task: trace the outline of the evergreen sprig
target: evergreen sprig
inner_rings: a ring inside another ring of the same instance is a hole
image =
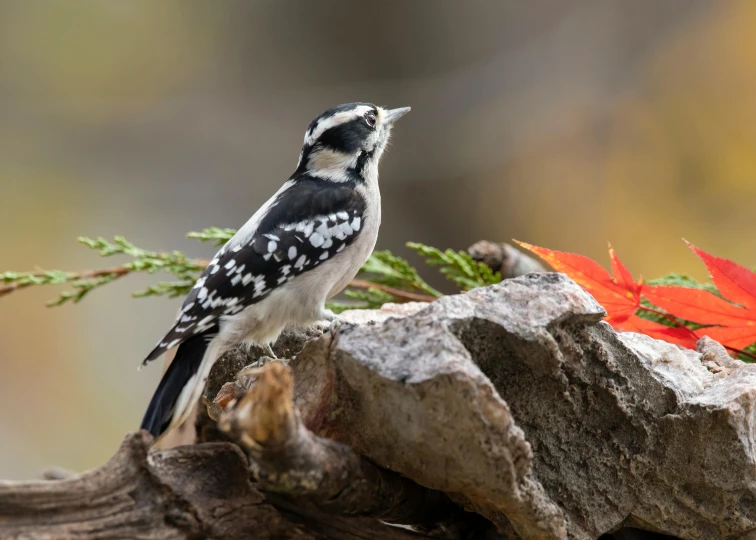
[[[373,252],[358,274],[361,280],[351,282],[352,287],[364,280],[367,286],[363,289],[348,288],[343,295],[357,302],[349,303],[330,302],[327,307],[337,313],[349,309],[379,309],[383,304],[414,300],[423,301],[429,301],[442,296],[442,293],[431,287],[405,259],[394,255],[387,250]]]
[[[100,256],[105,257],[116,255],[126,255],[132,257],[132,261],[125,264],[124,267],[133,272],[146,272],[152,274],[160,271],[164,271],[183,278],[188,278],[197,272],[203,270],[207,263],[200,260],[192,259],[180,251],[162,252],[150,251],[138,248],[121,236],[116,236],[112,242],[100,237],[93,239],[86,237],[79,237],[78,241],[94,250],[98,250]]]
[[[676,273],[671,273],[660,277],[646,281],[646,284],[652,286],[677,286],[687,288],[693,288],[705,290],[714,294],[720,296],[719,292],[713,284],[707,283],[701,283],[689,275]]]
[[[388,250],[374,252],[360,270],[360,275],[364,276],[366,280],[374,283],[408,291],[418,291],[437,298],[443,294],[431,287],[405,259],[394,255]]]
[[[150,274],[164,272],[176,277],[175,281],[160,282],[144,290],[133,293],[133,297],[160,296],[166,296],[173,298],[187,294],[206,266],[208,261],[193,259],[179,251],[163,252],[150,251],[138,248],[121,236],[116,236],[112,243],[103,238],[92,239],[85,237],[80,237],[77,241],[93,249],[98,250],[100,256],[105,257],[116,255],[123,255],[130,256],[133,260],[124,264],[122,268],[126,270],[123,275],[135,272],[144,272]],[[89,288],[87,292],[106,283],[93,283],[94,287]],[[66,300],[65,292],[61,296],[63,304]],[[82,296],[75,301],[80,300]]]
[[[406,245],[425,258],[426,264],[439,267],[439,271],[448,279],[458,285],[463,291],[494,284],[501,282],[501,276],[499,272],[495,272],[488,266],[482,262],[476,261],[465,251],[456,251],[449,249],[442,251],[436,248],[418,243],[410,242]]]
[[[0,295],[33,285],[69,285],[70,289],[60,293],[58,297],[49,302],[48,306],[59,306],[69,302],[76,304],[92,291],[128,274],[138,272],[153,274],[160,272],[171,274],[176,280],[156,283],[142,291],[134,292],[134,297],[155,296],[177,297],[187,293],[208,262],[200,259],[193,259],[178,251],[166,252],[156,252],[138,248],[121,236],[117,236],[111,241],[101,237],[95,238],[83,237],[77,238],[80,243],[98,252],[101,257],[109,257],[119,255],[129,256],[131,260],[123,265],[110,268],[80,272],[68,272],[57,270],[52,270],[33,272],[7,272],[0,274],[0,282],[7,285],[0,288]]]
[[[202,259],[194,259],[179,251],[159,252],[139,248],[120,235],[112,239],[81,237],[77,240],[103,257],[121,256],[130,257],[129,261],[119,266],[104,269],[73,272],[54,270],[31,272],[5,272],[0,275],[0,296],[21,288],[37,285],[68,285],[70,289],[64,291],[47,305],[58,306],[69,302],[77,303],[92,291],[126,275],[138,272],[150,274],[168,273],[173,279],[156,283],[143,290],[133,293],[134,297],[156,296],[179,297],[187,294],[209,262]],[[443,294],[428,284],[407,260],[385,250],[374,252],[362,268],[357,279],[353,280],[345,294],[353,303],[332,303],[328,306],[336,312],[351,308],[377,308],[388,302],[431,301]],[[438,266],[443,274],[464,290],[499,282],[501,277],[482,263],[474,261],[467,253],[450,250],[443,251],[418,243],[406,244],[425,257],[429,265]],[[212,227],[187,234],[189,238],[221,245],[228,241],[235,233],[234,229]]]
[[[208,263],[207,260],[192,258],[179,251],[159,252],[140,249],[120,235],[112,239],[81,237],[77,240],[103,257],[124,256],[132,259],[122,265],[109,268],[79,272],[69,272],[58,270],[45,270],[30,272],[0,272],[0,296],[22,288],[41,285],[67,285],[71,288],[62,292],[47,305],[53,306],[79,302],[92,291],[126,275],[138,272],[151,274],[166,273],[174,279],[156,283],[141,291],[134,292],[133,297],[164,296],[172,298],[186,295]],[[443,294],[429,285],[406,259],[384,250],[374,252],[363,266],[358,276],[344,293],[351,303],[329,303],[329,308],[336,312],[358,308],[378,308],[387,302],[430,301]],[[423,257],[428,265],[437,267],[443,275],[464,291],[501,282],[501,276],[483,263],[476,261],[465,251],[443,250],[411,241],[407,246]],[[650,285],[670,285],[703,289],[718,294],[713,285],[700,283],[691,277],[683,274],[670,274],[650,281]],[[235,229],[211,227],[197,232],[190,232],[187,237],[221,246],[235,234]],[[639,310],[639,316],[667,325],[674,325],[658,308],[643,300],[643,305],[654,311]],[[694,330],[697,324],[687,321],[677,321]]]
[[[122,269],[107,269],[80,273],[53,270],[34,272],[8,272],[0,273],[0,282],[7,285],[0,288],[0,296],[7,294],[15,290],[35,285],[52,285],[69,284],[74,290],[62,292],[57,299],[50,301],[47,305],[56,306],[70,301],[75,303],[79,301],[89,292],[93,289],[111,282],[125,273]]]
[[[115,272],[103,274],[95,277],[77,278],[74,273],[68,283],[73,289],[61,292],[57,298],[52,300],[47,303],[48,306],[59,306],[68,302],[77,303],[83,299],[88,293],[97,288],[107,284],[119,278],[122,274]]]
[[[197,232],[189,232],[187,235],[188,238],[197,239],[203,242],[211,241],[214,245],[219,246],[224,245],[236,233],[236,229],[210,227]]]

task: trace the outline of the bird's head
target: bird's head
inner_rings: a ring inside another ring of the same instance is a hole
[[[393,124],[399,118],[410,111],[409,107],[389,109],[366,103],[351,103],[335,107],[322,113],[312,121],[305,135],[304,142],[296,174],[305,174],[326,180],[341,182],[353,181],[358,182],[377,178],[377,169],[380,158],[388,142]]]

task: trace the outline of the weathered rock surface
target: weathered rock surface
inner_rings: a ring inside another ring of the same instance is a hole
[[[312,430],[347,444],[383,467],[395,470],[425,486],[444,491],[506,530],[512,527],[523,539],[560,538],[593,539],[626,525],[692,539],[741,538],[756,527],[756,474],[753,431],[756,390],[756,367],[732,359],[708,340],[703,355],[632,333],[617,333],[601,320],[604,310],[585,292],[562,274],[533,274],[461,295],[446,297],[429,305],[402,306],[400,317],[387,317],[385,312],[345,314],[345,318],[374,319],[375,324],[341,325],[334,336],[310,342],[292,363],[303,417]]]

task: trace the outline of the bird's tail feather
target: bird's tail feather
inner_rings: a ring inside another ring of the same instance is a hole
[[[150,402],[140,427],[150,432],[156,439],[170,429],[181,425],[189,416],[195,403],[199,400],[211,368],[220,351],[219,345],[215,340],[211,341],[213,335],[201,334],[189,339],[180,345],[173,360],[164,374]]]

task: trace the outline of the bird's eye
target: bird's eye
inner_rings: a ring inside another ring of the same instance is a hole
[[[376,122],[376,115],[374,111],[368,111],[365,115],[365,120],[369,127],[374,128],[375,128]]]

